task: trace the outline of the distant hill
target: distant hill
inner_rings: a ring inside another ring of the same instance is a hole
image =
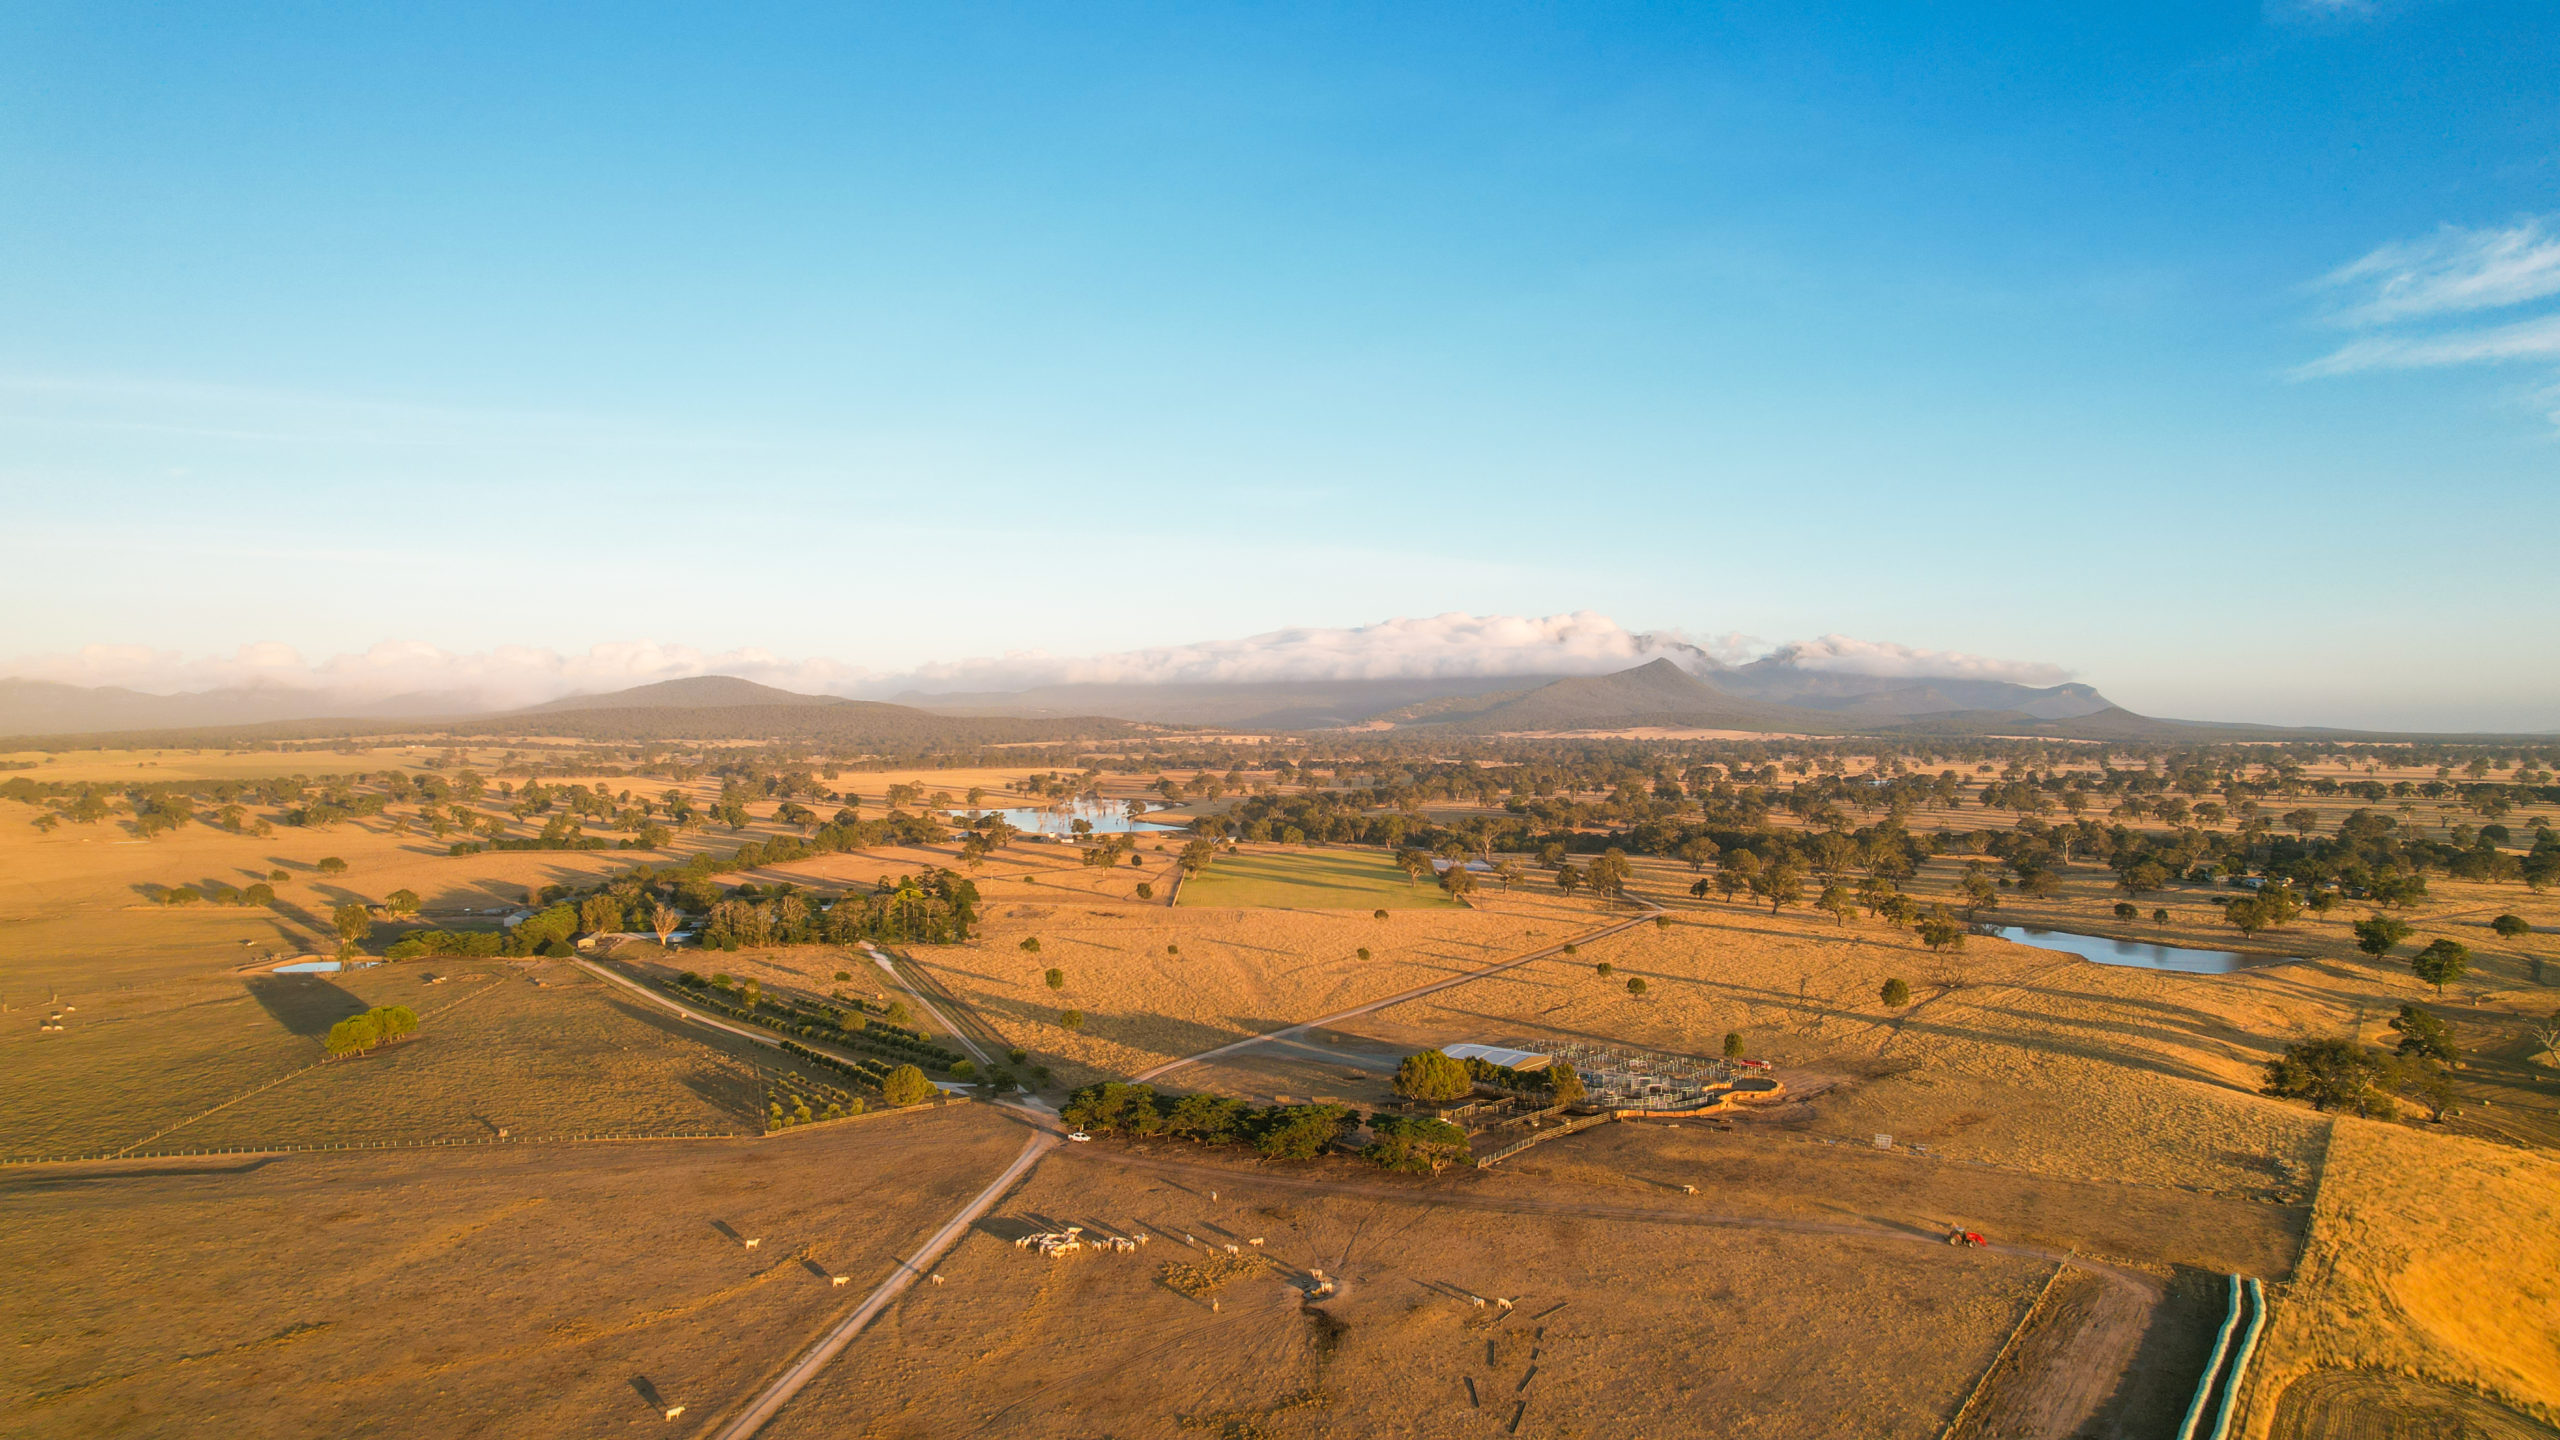
[[[1584,717],[1564,728],[1625,728],[1643,724],[1692,728],[1822,731],[1893,726],[1919,716],[1998,713],[2008,722],[2067,719],[2106,711],[2111,703],[2085,684],[2039,687],[1971,678],[1878,676],[1810,670],[1779,656],[1729,668],[1690,646],[1684,652],[1612,677],[1520,676],[1402,677],[1239,683],[1061,685],[1005,692],[903,693],[895,702],[951,715],[1033,717],[1095,714],[1145,722],[1278,730],[1349,728],[1381,721],[1401,725],[1438,724],[1476,728],[1478,718],[1511,702],[1528,702],[1489,723],[1505,728],[1548,729],[1540,718]]]
[[[1562,678],[1551,675],[1524,676],[1408,677],[1237,683],[1059,685],[1018,691],[929,694],[910,692],[894,697],[896,702],[945,714],[1030,716],[1095,715],[1164,724],[1225,726],[1248,729],[1309,730],[1355,726],[1402,708],[1445,699],[1517,692]]]
[[[793,692],[731,676],[700,676],[667,680],[611,692],[573,695],[508,713],[524,715],[578,711],[674,709],[691,710],[778,706],[836,706],[856,703],[836,697]]]
[[[940,715],[910,706],[797,693],[729,676],[704,676],[658,682],[615,692],[569,697],[520,710],[449,723],[440,728],[454,735],[535,734],[613,741],[690,740],[789,740],[895,750],[1094,738],[1129,733],[1129,722],[1098,716],[1027,718]]]
[[[1406,724],[1443,726],[1468,733],[1510,733],[1643,728],[1724,729],[1764,732],[1834,733],[1851,728],[1839,717],[1731,695],[1666,658],[1615,674],[1564,679],[1523,692],[1485,698],[1494,702],[1476,709],[1436,707],[1413,714]]]
[[[222,689],[173,695],[156,695],[118,687],[87,687],[30,679],[0,678],[0,734],[63,734],[200,725],[237,725],[327,714],[327,699],[316,692],[267,687]]]
[[[1806,708],[1845,711],[1870,716],[1938,714],[1965,711],[2012,711],[2038,718],[2061,719],[2093,714],[2112,708],[2112,703],[2086,684],[2070,683],[2048,687],[2033,687],[2011,682],[1947,676],[1880,676],[1808,669],[1785,658],[1775,656],[1713,673],[1712,680],[1722,690],[1749,698]]]
[[[27,709],[37,723],[0,729],[29,748],[117,745],[158,746],[264,740],[361,739],[386,735],[545,736],[603,741],[794,741],[904,753],[946,748],[1114,737],[1138,728],[1123,720],[1092,716],[1027,719],[939,715],[907,706],[799,694],[727,676],[672,680],[604,694],[577,696],[500,714],[393,717],[339,713],[244,721],[155,721],[155,716],[193,711],[137,705],[121,712],[99,703],[79,712],[108,721],[71,728],[46,717],[74,713],[70,704],[42,693]],[[112,722],[119,713],[141,717],[122,724]],[[193,698],[140,696],[145,701]],[[54,687],[90,695],[78,687]]]

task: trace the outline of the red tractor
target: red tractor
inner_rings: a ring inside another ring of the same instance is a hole
[[[1972,1248],[1987,1248],[1988,1241],[1981,1233],[1965,1229],[1957,1228],[1951,1230],[1946,1241],[1951,1245]]]

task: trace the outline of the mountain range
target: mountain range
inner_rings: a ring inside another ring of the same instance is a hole
[[[723,675],[689,677],[494,711],[461,695],[419,693],[353,702],[325,691],[263,684],[164,696],[127,689],[0,678],[0,737],[99,744],[104,736],[141,743],[354,737],[423,730],[459,735],[545,735],[615,741],[791,739],[894,750],[1107,738],[1153,728],[1298,732],[1352,729],[1459,735],[1520,735],[1661,730],[1824,735],[2027,735],[2135,742],[2280,740],[2290,738],[2412,738],[2401,734],[2160,719],[2126,711],[2085,683],[2038,686],[1960,675],[1874,675],[1805,665],[1789,652],[1731,666],[1682,644],[1661,658],[1611,674],[1399,677],[1227,683],[1065,684],[1012,691],[900,694],[891,702],[806,694]]]

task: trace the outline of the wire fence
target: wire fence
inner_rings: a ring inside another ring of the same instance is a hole
[[[771,1139],[812,1129],[971,1102],[946,1097],[905,1107],[886,1108],[775,1130],[687,1131],[612,1134],[589,1132],[542,1135],[472,1136],[292,1144],[278,1143],[143,1151],[131,1148],[62,1155],[0,1157],[0,1167],[85,1163],[114,1160],[144,1160],[391,1150],[455,1148],[477,1146]]]

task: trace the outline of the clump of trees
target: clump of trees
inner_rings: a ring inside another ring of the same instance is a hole
[[[338,1021],[328,1032],[325,1042],[328,1052],[334,1056],[365,1052],[380,1045],[406,1037],[418,1029],[419,1019],[407,1006],[392,1005],[376,1007]]]
[[[2453,1111],[2456,1097],[2451,1074],[2462,1058],[2450,1025],[2417,1005],[2404,1004],[2389,1026],[2400,1037],[2391,1053],[2370,1049],[2349,1038],[2323,1038],[2289,1044],[2282,1055],[2267,1064],[2261,1093],[2307,1101],[2317,1109],[2385,1119],[2396,1116],[2402,1098],[2417,1102],[2437,1122]]]
[[[1444,1102],[1463,1098],[1471,1093],[1475,1081],[1463,1062],[1435,1048],[1407,1056],[1400,1064],[1393,1083],[1396,1093],[1412,1100],[1427,1102]]]
[[[1089,1133],[1185,1139],[1204,1144],[1246,1144],[1270,1159],[1308,1159],[1320,1154],[1359,1122],[1350,1109],[1334,1104],[1251,1106],[1239,1100],[1204,1094],[1167,1097],[1148,1085],[1103,1081],[1074,1091],[1061,1113],[1066,1122]]]
[[[447,956],[481,958],[497,956],[505,952],[508,936],[492,931],[461,932],[438,930],[410,932],[384,949],[385,958],[396,961],[432,956]]]
[[[1409,1054],[1400,1064],[1393,1088],[1406,1098],[1426,1103],[1443,1103],[1463,1099],[1479,1087],[1516,1093],[1547,1092],[1557,1104],[1581,1100],[1587,1092],[1577,1072],[1570,1065],[1559,1063],[1521,1071],[1477,1057],[1456,1058],[1436,1049]]]
[[[2303,905],[2289,885],[2267,886],[2253,894],[2226,901],[2223,908],[2224,921],[2237,928],[2244,937],[2287,924],[2301,913]]]
[[[2398,1112],[2393,1092],[2396,1075],[2388,1058],[2349,1039],[2323,1038],[2289,1044],[2281,1056],[2267,1064],[2261,1093],[2309,1101],[2317,1111],[2336,1110],[2371,1118],[2389,1118]]]
[[[1391,1171],[1436,1174],[1453,1164],[1472,1162],[1473,1157],[1467,1134],[1459,1126],[1435,1118],[1381,1114],[1370,1117],[1368,1125],[1374,1139],[1360,1151],[1362,1158]]]

